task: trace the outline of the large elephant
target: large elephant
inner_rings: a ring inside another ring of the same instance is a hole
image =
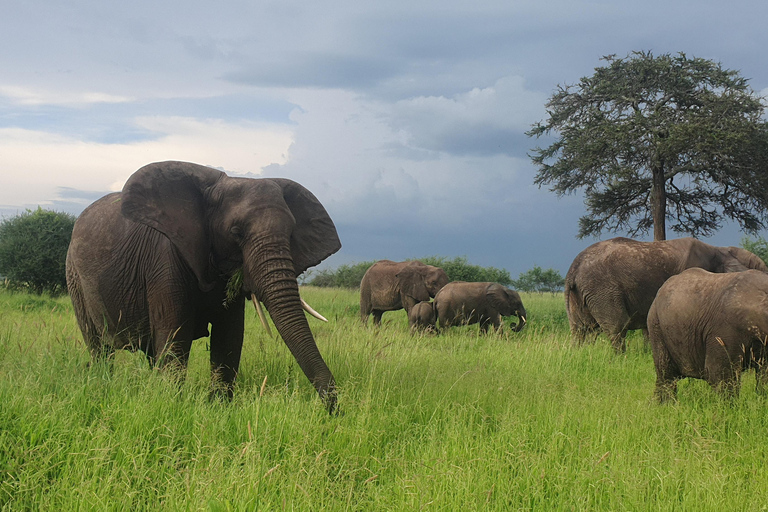
[[[360,311],[362,323],[367,323],[368,316],[373,314],[374,324],[379,326],[383,312],[404,309],[408,313],[416,303],[429,300],[444,286],[449,282],[448,276],[441,268],[425,264],[418,261],[395,262],[388,260],[380,260],[372,265],[363,276],[360,286]]]
[[[480,323],[480,331],[487,332],[489,325],[493,325],[496,330],[501,326],[501,316],[518,316],[518,324],[510,324],[515,332],[519,331],[526,325],[526,312],[521,299],[518,293],[499,284],[488,282],[470,282],[456,281],[448,284],[439,291],[434,300],[434,307],[439,320],[441,329],[457,325]]]
[[[726,396],[736,396],[739,390],[740,372],[752,368],[756,370],[757,392],[764,395],[768,368],[768,348],[768,274],[754,270],[727,274],[716,274],[694,267],[672,277],[660,288],[648,314],[648,329],[657,376],[655,394],[660,403],[676,397],[676,383],[681,378],[687,377],[703,379]]]
[[[169,161],[147,165],[130,176],[121,193],[110,194],[90,205],[76,221],[67,257],[67,281],[80,329],[94,358],[108,357],[117,349],[143,350],[152,365],[173,364],[185,369],[193,340],[210,335],[210,359],[214,392],[231,397],[243,345],[245,296],[264,303],[282,337],[302,369],[330,410],[335,406],[335,382],[318,349],[303,311],[296,276],[338,250],[341,246],[334,224],[319,201],[307,189],[289,179],[256,179],[229,177],[221,171],[190,163]],[[243,285],[227,293],[227,283],[241,268]]]
[[[622,352],[626,349],[625,338],[628,330],[641,329],[647,334],[646,325],[647,314],[657,292],[666,280],[686,269],[696,267],[718,273],[743,271],[749,269],[768,271],[768,267],[753,253],[737,247],[716,247],[692,238],[683,238],[664,241],[642,242],[620,237],[596,243],[588,247],[576,257],[567,273],[565,281],[565,302],[571,331],[577,342],[583,342],[588,334],[595,335],[600,328],[610,339],[617,352]]]

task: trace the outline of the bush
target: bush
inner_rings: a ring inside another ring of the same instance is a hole
[[[518,291],[533,292],[548,292],[555,293],[564,289],[564,279],[558,271],[552,268],[544,270],[539,266],[534,266],[533,269],[519,275],[519,278],[512,283],[513,287]]]
[[[452,259],[448,259],[443,257],[432,256],[419,259],[422,263],[442,268],[446,273],[451,281],[486,282],[495,282],[507,286],[511,284],[512,280],[508,271],[503,269],[498,269],[494,267],[483,267],[468,263],[467,257],[457,257]]]
[[[308,284],[315,286],[324,287],[358,288],[365,273],[375,262],[370,261],[349,265],[345,264],[340,266],[334,270],[329,269],[314,271],[313,275],[307,277],[309,278]]]
[[[0,274],[6,278],[11,288],[26,288],[38,294],[45,292],[56,294],[66,293],[65,263],[67,250],[70,242],[75,220],[73,215],[38,208],[34,211],[29,210],[17,216],[0,221]]]

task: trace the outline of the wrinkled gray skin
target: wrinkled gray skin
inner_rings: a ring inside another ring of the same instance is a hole
[[[620,237],[596,243],[587,248],[576,257],[567,273],[565,281],[565,301],[571,332],[577,342],[583,343],[588,335],[596,335],[600,329],[608,336],[617,352],[622,352],[626,350],[625,338],[628,330],[641,329],[647,336],[646,323],[647,313],[659,289],[666,280],[688,268],[699,267],[714,273],[737,272],[752,269],[768,271],[768,267],[753,253],[737,247],[716,247],[692,238],[686,238],[653,242],[642,242]]]
[[[334,380],[317,347],[301,306],[296,276],[341,248],[334,224],[318,200],[305,187],[286,179],[232,178],[217,170],[185,162],[161,162],[145,166],[131,176],[120,193],[110,194],[90,205],[76,221],[67,257],[67,282],[79,325],[94,359],[108,357],[117,349],[144,350],[151,364],[186,367],[193,339],[210,335],[210,362],[215,393],[230,397],[240,361],[244,326],[244,299],[252,293],[265,305],[285,343],[330,410],[335,404]],[[226,282],[239,267],[243,269],[243,288],[230,305],[224,307]]]
[[[484,282],[468,282],[456,281],[448,284],[439,291],[434,300],[434,307],[439,320],[441,329],[452,326],[479,323],[481,332],[487,332],[489,326],[493,325],[496,330],[501,326],[501,317],[512,316],[517,316],[519,320],[517,324],[510,324],[511,328],[516,332],[521,330],[526,324],[526,312],[520,297],[518,293],[496,283]]]
[[[360,311],[362,323],[366,324],[369,315],[373,314],[374,325],[380,325],[382,312],[403,309],[408,313],[418,302],[429,301],[444,286],[450,281],[442,269],[416,261],[400,262],[395,262],[388,260],[380,260],[370,267],[361,280],[360,291]]]
[[[649,335],[657,377],[655,394],[660,403],[676,398],[677,380],[686,377],[703,379],[727,397],[738,396],[741,372],[752,368],[756,370],[757,393],[764,395],[768,368],[766,363],[768,335],[768,274],[753,270],[738,273],[716,274],[695,267],[672,277],[661,287],[649,311],[648,320]]]
[[[433,307],[433,303],[429,302],[420,302],[412,308],[408,314],[409,325],[412,333],[421,331],[424,332],[436,332],[436,315]]]

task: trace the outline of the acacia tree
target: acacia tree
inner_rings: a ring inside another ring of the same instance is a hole
[[[544,148],[536,147],[529,156],[538,168],[535,183],[562,195],[583,189],[588,214],[580,218],[578,238],[600,234],[603,230],[627,232],[631,236],[648,233],[652,226],[655,241],[666,239],[666,219],[673,220],[672,231],[696,236],[712,235],[727,217],[736,221],[750,234],[765,227],[768,220],[768,125],[764,119],[764,100],[755,93],[737,71],[723,69],[719,63],[699,58],[689,58],[684,54],[654,56],[651,52],[633,52],[625,58],[603,57],[607,65],[595,69],[594,75],[582,78],[576,86],[559,86],[546,105],[548,118],[534,125],[527,135],[534,137],[554,135],[554,142]]]

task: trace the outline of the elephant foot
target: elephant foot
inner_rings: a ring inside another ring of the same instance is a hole
[[[677,386],[676,382],[667,382],[665,383],[657,383],[654,395],[659,404],[662,404],[670,402],[677,402]]]

